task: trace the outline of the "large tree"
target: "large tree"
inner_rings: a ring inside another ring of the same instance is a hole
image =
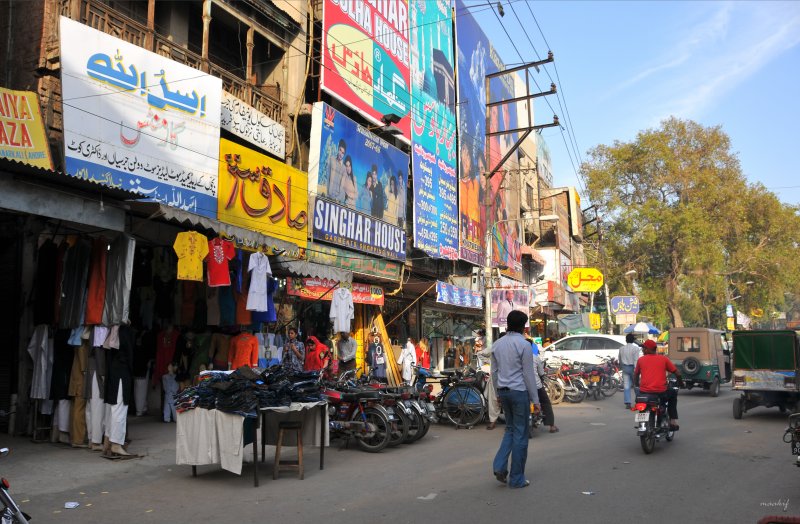
[[[619,287],[627,287],[626,273],[633,269],[641,291],[640,297],[652,318],[667,321],[673,326],[694,325],[720,325],[724,320],[724,305],[734,300],[739,308],[747,311],[755,307],[770,308],[784,301],[784,291],[796,289],[800,270],[800,215],[797,207],[784,205],[761,185],[749,185],[743,174],[736,154],[731,151],[729,137],[718,127],[705,127],[695,122],[670,118],[657,128],[641,131],[632,142],[616,141],[612,146],[600,145],[591,150],[582,170],[587,182],[587,192],[604,222],[608,280]]]

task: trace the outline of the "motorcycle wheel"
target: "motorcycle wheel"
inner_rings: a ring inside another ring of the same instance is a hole
[[[485,412],[485,408],[482,395],[476,388],[470,387],[457,386],[448,391],[443,401],[446,411],[447,418],[456,426],[464,426],[471,427],[479,423],[483,418]]]
[[[410,423],[408,417],[400,409],[396,408],[394,409],[395,420],[390,422],[391,432],[388,447],[394,447],[406,441],[408,437]]]
[[[373,453],[381,451],[388,446],[391,433],[391,427],[388,419],[384,413],[374,408],[364,408],[363,420],[369,428],[362,433],[356,433],[356,437],[358,445],[362,450]],[[354,419],[360,419],[358,412]]]
[[[606,397],[610,397],[614,395],[617,391],[619,389],[619,385],[616,378],[612,377],[607,377],[601,386],[601,393]]]
[[[585,389],[578,387],[574,387],[572,391],[565,390],[565,398],[568,402],[573,403],[579,403],[583,401],[587,396],[587,392]]]
[[[409,409],[409,413],[408,417],[409,421],[409,427],[408,435],[405,441],[407,443],[412,443],[419,439],[419,436],[422,430],[422,416],[417,412],[412,405]]]
[[[655,426],[654,416],[651,412],[650,419],[648,423],[648,429],[647,434],[640,437],[641,446],[645,454],[650,454],[653,452],[655,444]]]
[[[564,389],[562,385],[556,381],[549,381],[547,389],[548,396],[552,405],[560,404],[564,399],[565,393]]]

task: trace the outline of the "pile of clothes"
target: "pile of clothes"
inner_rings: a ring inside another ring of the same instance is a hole
[[[260,372],[248,367],[242,367],[232,372],[211,371],[201,374],[199,383],[183,390],[175,396],[176,410],[180,413],[194,408],[217,409],[224,412],[237,414],[247,417],[256,417],[259,408],[281,406],[287,406],[294,402],[315,402],[321,400],[319,378],[318,372],[291,372],[279,366],[275,366]]]

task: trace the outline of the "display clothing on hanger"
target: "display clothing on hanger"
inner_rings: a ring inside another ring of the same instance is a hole
[[[413,343],[409,340],[404,346],[397,360],[397,364],[402,366],[402,377],[405,382],[410,382],[413,375],[413,368],[416,364],[416,351]]]
[[[219,325],[222,326],[231,326],[235,324],[236,318],[236,302],[233,287],[221,287],[215,288],[218,293],[218,298],[220,314]]]
[[[87,302],[84,321],[86,325],[94,325],[102,323],[102,316],[105,303],[108,242],[104,237],[99,237],[94,239],[91,250],[88,279]]]
[[[61,292],[56,287],[61,285],[56,279],[56,270],[58,247],[51,239],[46,239],[37,252],[37,266],[35,280],[35,293],[33,319],[34,325],[45,324],[49,325],[54,323],[55,315],[55,306],[54,297]]]
[[[229,264],[229,260],[233,259],[235,255],[235,248],[233,242],[218,237],[213,239],[208,242],[207,268],[208,280],[208,286],[212,287],[227,286],[231,286],[231,280]]]
[[[248,295],[246,291],[241,293],[235,292],[234,293],[236,304],[236,313],[235,324],[241,326],[250,326],[252,323],[252,316],[251,311],[247,310]]]
[[[267,279],[272,273],[268,257],[263,253],[259,251],[250,255],[248,266],[248,270],[251,274],[250,283],[247,300],[247,310],[254,311],[268,311],[267,292]]]
[[[219,297],[219,293],[216,287],[206,287],[206,326],[219,326],[221,318],[221,311]]]
[[[86,304],[87,275],[91,256],[91,244],[89,240],[83,239],[77,239],[72,247],[67,250],[64,265],[64,272],[61,284],[61,309],[59,317],[59,327],[64,328],[73,328],[84,324]]]
[[[386,379],[386,356],[383,344],[379,343],[371,343],[368,348],[367,359],[369,367],[373,377],[384,382]]]
[[[156,341],[156,356],[155,365],[151,382],[154,386],[159,382],[161,377],[166,373],[168,365],[175,361],[175,356],[179,333],[175,328],[170,328],[159,331]]]
[[[27,348],[27,351],[33,361],[33,374],[31,382],[31,388],[30,399],[49,399],[54,356],[54,347],[52,338],[49,337],[49,330],[47,325],[38,325],[35,329]]]
[[[255,336],[248,332],[243,332],[232,338],[230,342],[229,353],[230,369],[234,370],[240,367],[245,366],[253,367],[257,366],[258,356],[258,342]]]
[[[79,345],[73,346],[73,359],[68,390],[68,395],[73,398],[70,420],[71,421],[70,434],[71,444],[75,447],[85,447],[84,443],[87,437],[86,414],[86,399],[84,398],[85,378],[88,371],[88,357],[90,350],[90,343],[81,339]]]
[[[203,270],[202,263],[208,254],[209,246],[207,237],[197,232],[191,231],[178,233],[173,248],[178,258],[177,271],[177,278],[180,280],[186,280],[203,281]]]
[[[112,242],[107,259],[107,265],[105,299],[103,311],[103,324],[107,326],[129,322],[129,303],[135,247],[135,239],[130,235],[122,233]]]
[[[333,331],[337,333],[344,332],[350,332],[351,326],[351,322],[354,318],[354,307],[352,294],[350,290],[346,288],[340,287],[333,291],[333,296],[330,309],[330,318],[333,322]]]

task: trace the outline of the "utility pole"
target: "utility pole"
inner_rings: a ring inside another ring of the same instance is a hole
[[[498,223],[491,215],[492,196],[489,190],[492,177],[501,170],[502,166],[517,150],[530,133],[539,130],[560,125],[558,117],[554,115],[552,124],[533,125],[532,101],[536,98],[556,93],[556,86],[552,82],[549,91],[530,94],[529,69],[533,68],[538,71],[539,66],[555,61],[551,50],[546,59],[491,73],[485,76],[486,104],[486,130],[485,165],[491,166],[491,151],[488,145],[490,137],[520,133],[515,142],[497,163],[486,173],[481,174],[486,177],[486,189],[484,197],[485,215],[487,219],[485,240],[486,239],[484,264],[485,322],[486,333],[485,342],[487,348],[493,343],[493,333],[491,311],[492,271],[491,235]],[[514,104],[527,101],[527,125],[502,131],[496,130],[490,130],[491,116],[490,112],[492,107]],[[525,71],[526,95],[513,98],[491,102],[490,89],[490,80],[518,72]],[[498,188],[502,187],[507,172],[504,171]]]

